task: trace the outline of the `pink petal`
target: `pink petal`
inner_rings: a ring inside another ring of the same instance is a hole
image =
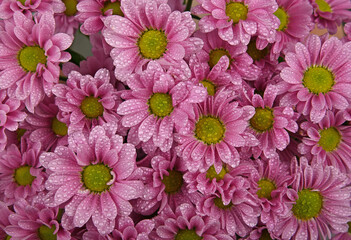
[[[154,133],[156,125],[156,119],[154,115],[149,115],[141,124],[139,127],[138,132],[138,136],[141,141],[146,142],[151,138]]]

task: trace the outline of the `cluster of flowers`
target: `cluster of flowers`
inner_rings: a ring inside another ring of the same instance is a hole
[[[351,239],[351,61],[351,0],[198,0],[198,5],[192,7],[192,0],[73,0],[2,0],[0,4],[0,239],[39,239],[43,240],[70,239],[176,240],[285,239]],[[90,39],[93,55],[84,59],[70,48],[78,30]],[[316,27],[327,29],[327,33],[319,37],[310,32]],[[344,30],[345,36],[340,39],[329,35],[337,32],[338,27]]]

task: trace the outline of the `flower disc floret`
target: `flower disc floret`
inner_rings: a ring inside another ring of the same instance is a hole
[[[219,207],[218,208],[226,210],[231,208],[233,205],[231,201],[229,204],[225,205],[220,197],[216,197],[215,199],[214,197],[214,202],[215,206]]]
[[[332,13],[332,10],[329,4],[324,0],[315,0],[316,4],[318,5],[318,9],[323,12],[328,12]]]
[[[40,63],[42,64],[46,64],[47,60],[47,58],[43,49],[38,46],[24,46],[18,53],[18,60],[21,67],[26,71],[32,72],[36,72],[37,65]]]
[[[292,208],[292,211],[296,218],[302,220],[308,220],[310,219],[318,216],[323,206],[323,198],[319,192],[317,191],[313,191],[309,189],[303,189],[298,192],[298,198]]]
[[[76,0],[62,0],[62,1],[65,5],[66,9],[64,13],[65,13],[65,15],[69,16],[73,16],[77,13],[77,9],[76,7],[78,3],[78,1]]]
[[[167,37],[164,31],[160,30],[153,29],[149,29],[143,32],[138,40],[137,44],[139,48],[139,51],[143,58],[150,59],[158,59],[163,56],[167,49]]]
[[[217,175],[217,173],[214,166],[213,165],[207,170],[206,177],[206,178],[211,179],[211,180],[215,178],[216,178],[217,181],[222,180],[227,172],[226,168],[224,167],[222,167],[221,171]]]
[[[273,111],[271,108],[265,107],[266,108],[257,107],[255,110],[255,114],[250,120],[250,124],[251,126],[256,132],[261,133],[265,132],[269,130],[273,127],[274,119]]]
[[[55,234],[54,233],[56,229],[55,225],[51,225],[53,226],[51,228],[47,227],[49,226],[43,225],[38,229],[38,236],[40,240],[55,240],[57,239],[57,235]]]
[[[233,24],[235,24],[239,22],[241,20],[246,20],[248,11],[248,7],[243,4],[244,3],[238,2],[229,2],[226,6],[226,7],[225,11],[227,16],[232,20],[233,20]]]
[[[84,115],[88,118],[96,118],[103,115],[104,108],[101,102],[99,102],[99,98],[96,98],[92,96],[88,96],[90,97],[86,97],[82,102],[80,108]]]
[[[186,229],[180,229],[176,235],[175,236],[174,240],[200,240],[204,238],[196,234],[195,230],[191,229],[192,230]]]
[[[113,2],[109,1],[107,1],[104,3],[104,7],[101,10],[103,14],[107,11],[107,10],[112,9],[112,14],[114,15],[118,15],[123,17],[124,15],[120,7],[121,7],[120,2],[118,1]]]
[[[279,7],[275,13],[274,11],[274,15],[279,18],[280,22],[279,28],[276,30],[283,31],[286,29],[289,22],[289,17],[287,13],[283,8]]]
[[[222,56],[226,56],[230,59],[229,60],[231,64],[231,56],[228,50],[220,48],[218,48],[210,51],[209,56],[209,64],[212,69],[218,62]],[[230,64],[229,65],[230,67]]]
[[[66,136],[67,134],[68,128],[66,124],[60,121],[59,121],[55,116],[52,120],[51,128],[53,132],[57,135],[62,136]]]
[[[94,165],[89,165],[85,167],[81,173],[82,177],[82,181],[84,184],[84,186],[92,192],[96,193],[100,193],[104,191],[109,189],[110,185],[107,184],[111,181],[113,177],[110,172],[112,172],[110,168],[103,164],[96,164]]]
[[[324,129],[320,131],[320,136],[321,136],[318,143],[325,151],[330,152],[336,150],[341,140],[341,135],[337,129],[333,127],[329,127],[331,128]]]
[[[162,118],[171,114],[173,110],[173,106],[172,99],[171,95],[170,95],[166,93],[154,93],[150,98],[148,101],[149,109],[150,112],[156,116]]]
[[[165,190],[164,191],[169,194],[177,193],[181,188],[183,184],[183,175],[181,172],[174,170],[170,170],[168,176],[166,175],[163,176],[162,182],[165,186]]]
[[[271,192],[276,189],[276,187],[274,183],[271,180],[267,179],[260,179],[258,182],[258,187],[260,188],[257,192],[258,197],[261,198],[265,198],[269,200],[271,199]]]
[[[202,116],[197,122],[195,126],[195,137],[199,140],[203,142],[208,145],[215,144],[221,142],[224,137],[225,131],[225,127],[223,123],[217,118],[212,116],[206,115],[208,116]]]
[[[305,71],[304,76],[302,81],[304,86],[305,87],[312,93],[318,95],[319,93],[323,93],[324,94],[330,91],[335,83],[333,73],[327,69],[321,66],[312,66]]]
[[[22,166],[16,169],[14,174],[14,178],[17,184],[22,186],[31,185],[35,177],[30,174],[30,172],[31,166],[25,165],[27,166]]]
[[[208,95],[210,96],[214,96],[216,91],[216,87],[214,83],[211,81],[207,79],[205,79],[199,82],[204,86],[205,87],[206,87]]]

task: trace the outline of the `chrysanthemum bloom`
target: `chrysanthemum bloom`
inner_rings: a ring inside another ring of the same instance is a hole
[[[58,208],[49,208],[42,204],[36,203],[32,205],[28,202],[22,199],[14,204],[14,209],[15,213],[11,214],[9,218],[10,224],[4,229],[10,238],[9,239],[17,240],[30,239],[36,239],[40,240],[47,239],[51,240],[58,239],[67,240],[71,239],[70,232],[64,229],[59,223],[62,216]]]
[[[332,239],[335,240],[351,240],[351,222],[348,222],[349,227],[348,232],[344,233],[339,233],[334,235]]]
[[[345,24],[343,28],[343,30],[346,36],[345,39],[346,37],[349,42],[351,39],[351,22],[349,22]]]
[[[275,0],[257,0],[253,1],[249,0],[227,0],[218,2],[214,0],[199,0],[200,5],[194,7],[192,11],[196,14],[210,14],[203,17],[199,22],[199,27],[202,32],[210,32],[218,28],[218,34],[220,38],[232,45],[236,45],[241,43],[247,46],[252,35],[257,35],[259,39],[262,39],[271,43],[275,41],[276,35],[276,30],[279,26],[279,19],[272,14],[279,8]]]
[[[170,208],[165,209],[162,213],[155,218],[155,224],[156,222],[155,230],[152,234],[152,239],[159,240],[226,240],[233,240],[233,237],[226,234],[226,232],[221,229],[218,221],[214,218],[207,216],[200,216],[198,215],[194,206],[189,204],[183,204],[178,206],[174,211]]]
[[[62,223],[65,228],[81,227],[91,219],[100,234],[108,234],[115,228],[115,219],[117,216],[128,216],[132,211],[132,206],[128,201],[140,197],[143,193],[143,183],[138,180],[134,180],[132,175],[136,168],[136,154],[135,147],[131,144],[123,144],[123,138],[116,134],[117,125],[113,124],[106,124],[102,126],[97,126],[92,129],[88,137],[81,132],[75,132],[69,136],[69,147],[60,146],[56,148],[54,152],[43,153],[40,158],[40,161],[47,170],[50,170],[48,179],[45,184],[46,189],[49,191],[47,201],[48,206],[58,206],[65,203],[65,211],[62,219]]]
[[[188,117],[192,104],[201,102],[205,100],[207,95],[206,88],[202,86],[198,86],[189,81],[183,82],[178,82],[169,74],[164,71],[159,63],[154,61],[149,63],[146,70],[140,74],[133,74],[126,82],[131,90],[122,92],[122,98],[127,100],[122,102],[117,109],[117,113],[123,116],[121,120],[123,127],[131,127],[128,137],[128,141],[136,145],[142,142],[151,144],[165,152],[171,148],[173,143],[173,133],[175,127],[181,127],[186,125]]]
[[[337,112],[327,111],[326,115],[318,124],[314,124],[307,122],[303,122],[300,127],[307,132],[307,137],[302,138],[302,143],[298,144],[298,149],[301,154],[307,154],[311,157],[313,162],[320,164],[331,165],[337,168],[347,174],[351,169],[350,153],[351,151],[351,126],[344,126],[343,124],[345,120],[342,112]]]
[[[65,10],[61,13],[58,13],[54,15],[56,24],[56,28],[55,32],[60,33],[65,33],[74,36],[75,32],[79,27],[79,22],[76,18],[77,10],[77,5],[80,0],[62,0],[65,6]]]
[[[67,130],[68,117],[65,117],[66,123],[59,120],[57,116],[59,112],[59,109],[55,103],[55,97],[46,98],[34,109],[34,113],[27,116],[25,120],[28,126],[23,126],[30,134],[29,139],[33,142],[40,142],[41,146],[44,151],[49,151],[49,149],[55,149],[56,146],[64,145],[68,144]]]
[[[312,5],[314,10],[314,15],[313,13],[314,20],[318,25],[318,27],[322,29],[326,28],[330,34],[335,34],[337,31],[337,27],[340,26],[343,21],[349,21],[351,18],[351,12],[348,10],[351,9],[351,2],[348,0],[309,0]]]
[[[14,145],[9,146],[0,156],[0,192],[4,197],[3,201],[9,204],[12,204],[22,198],[30,200],[39,192],[45,190],[44,183],[46,176],[39,161],[40,148],[40,144],[36,143],[26,151],[22,152]]]
[[[291,107],[280,107],[274,102],[277,96],[277,87],[273,85],[266,86],[263,97],[256,93],[254,95],[254,89],[247,90],[247,96],[248,100],[255,108],[255,113],[249,121],[250,126],[249,131],[255,135],[259,141],[259,145],[248,149],[250,151],[252,151],[254,158],[258,158],[263,153],[265,157],[271,158],[277,156],[276,150],[284,150],[290,142],[290,137],[288,131],[295,133],[299,129],[296,121],[299,116]]]
[[[331,232],[348,232],[348,223],[351,219],[350,196],[350,190],[348,177],[332,166],[312,165],[308,165],[307,160],[304,156],[299,159],[300,164],[297,170],[296,178],[292,185],[292,190],[296,190],[297,196],[290,195],[290,201],[285,201],[290,210],[277,221],[273,232],[276,237],[283,239],[303,239],[316,240],[322,238],[326,238],[331,239]]]
[[[143,0],[137,1],[121,0],[121,8],[125,17],[117,16],[108,16],[104,22],[105,27],[102,33],[108,43],[114,48],[111,52],[111,56],[114,60],[114,64],[116,68],[115,73],[116,77],[122,81],[126,80],[129,74],[135,72],[140,73],[145,68],[145,64],[151,61],[156,61],[167,69],[171,66],[180,68],[184,73],[185,79],[190,77],[190,71],[184,59],[202,48],[202,41],[194,37],[189,37],[195,32],[196,24],[192,19],[191,14],[187,12],[172,11],[166,0]]]
[[[259,226],[259,227],[254,228],[250,233],[248,237],[243,238],[243,239],[248,240],[262,240],[266,239],[268,240],[273,239],[268,231],[266,227]]]
[[[50,96],[54,84],[58,82],[60,70],[59,63],[66,62],[71,58],[70,54],[63,51],[71,45],[72,39],[69,35],[61,33],[54,34],[55,26],[55,22],[52,14],[50,13],[35,16],[35,21],[32,20],[32,16],[27,17],[20,12],[14,12],[14,21],[5,21],[6,31],[1,32],[2,37],[0,41],[1,56],[0,65],[0,89],[8,89],[8,95],[23,101],[30,112],[34,112],[34,107],[38,105],[44,98],[45,94]]]
[[[96,72],[94,77],[87,75],[83,75],[73,70],[69,75],[66,84],[58,84],[53,87],[53,92],[56,97],[56,103],[63,115],[69,115],[68,133],[78,130],[88,131],[95,126],[108,122],[114,122],[118,123],[120,118],[116,111],[116,109],[121,100],[117,95],[117,93],[110,81],[109,71],[106,69],[101,69]],[[123,129],[117,129],[120,131]]]
[[[252,106],[239,107],[237,101],[233,101],[233,97],[229,97],[229,93],[224,90],[218,91],[215,95],[210,97],[204,102],[193,106],[194,113],[190,116],[187,126],[179,131],[176,135],[176,140],[179,144],[176,148],[177,154],[184,159],[188,170],[192,172],[199,170],[205,173],[213,164],[217,173],[220,173],[223,163],[235,168],[240,163],[240,157],[237,148],[247,146],[254,146],[259,143],[253,134],[246,132],[248,125],[248,120],[253,116],[255,111]]]
[[[216,65],[222,56],[227,56],[229,60],[229,65],[227,71],[233,76],[231,76],[233,84],[237,85],[241,84],[242,79],[247,80],[256,80],[261,73],[261,69],[254,65],[252,65],[253,61],[247,53],[247,46],[241,43],[234,46],[223,40],[218,38],[217,29],[209,33],[202,33],[198,30],[195,34],[195,36],[200,38],[204,41],[204,45],[201,51],[196,54],[201,62],[207,62],[212,69]]]
[[[273,54],[279,54],[288,42],[296,42],[306,37],[314,27],[311,16],[313,11],[311,4],[307,1],[303,0],[277,0],[278,8],[274,15],[279,18],[280,22],[279,28],[277,29],[276,40],[272,47]]]
[[[325,115],[327,109],[346,109],[351,102],[351,96],[350,92],[351,86],[351,72],[347,70],[351,67],[351,43],[343,43],[334,36],[324,41],[315,35],[310,35],[307,39],[305,45],[299,42],[295,46],[295,51],[286,54],[285,59],[288,66],[283,69],[280,74],[283,81],[280,84],[280,90],[285,93],[280,102],[284,106],[296,106],[297,111],[305,116],[309,116],[312,122],[319,122]]]
[[[6,240],[8,236],[4,230],[6,226],[10,225],[8,218],[12,212],[13,211],[10,211],[8,207],[4,202],[0,202],[0,238]]]
[[[26,117],[26,113],[21,110],[23,110],[23,106],[19,100],[7,97],[6,90],[0,90],[0,152],[4,149],[7,144],[7,135],[4,130],[15,131],[18,129],[18,123],[23,121]]]

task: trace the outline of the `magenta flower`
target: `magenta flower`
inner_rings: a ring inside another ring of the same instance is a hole
[[[203,17],[199,22],[200,31],[208,33],[218,28],[218,37],[232,45],[236,45],[240,43],[248,46],[251,36],[256,35],[260,39],[267,41],[270,43],[274,42],[276,37],[276,30],[279,26],[279,19],[272,14],[278,9],[276,1],[272,0],[240,0],[231,1],[227,0],[218,2],[214,0],[199,0],[200,5],[194,7],[192,11],[196,14],[210,14]]]
[[[70,54],[63,51],[71,45],[72,39],[69,35],[61,33],[54,34],[55,26],[55,22],[52,14],[44,14],[39,17],[35,16],[34,22],[31,15],[27,17],[19,12],[14,12],[14,21],[5,21],[5,25],[6,31],[1,31],[2,37],[0,41],[1,56],[0,65],[0,88],[8,90],[8,95],[24,102],[29,111],[33,112],[35,107],[44,99],[45,95],[50,96],[53,86],[58,82],[60,69],[59,63],[66,62],[70,59]]]
[[[8,206],[6,206],[6,204],[2,202],[0,202],[0,238],[2,239],[6,239],[7,235],[5,231],[5,227],[9,225],[10,225],[10,223],[8,219],[12,211],[9,210]]]
[[[69,147],[60,146],[56,148],[54,152],[43,153],[40,158],[41,163],[48,170],[49,176],[45,184],[46,189],[49,191],[46,202],[50,206],[58,206],[65,203],[65,212],[62,219],[62,224],[66,229],[70,229],[74,227],[81,227],[91,219],[100,234],[107,234],[113,231],[115,224],[115,218],[118,216],[128,216],[132,211],[132,206],[128,200],[139,198],[143,193],[143,185],[141,181],[133,179],[133,174],[136,168],[136,154],[135,147],[130,144],[123,144],[123,138],[116,134],[117,126],[110,124],[106,124],[103,126],[97,126],[92,129],[88,137],[81,132],[75,132],[69,136]]]
[[[125,17],[117,16],[108,16],[104,22],[105,28],[102,33],[106,40],[113,48],[111,52],[111,56],[114,60],[114,64],[116,68],[115,72],[116,78],[125,81],[130,74],[135,72],[140,73],[147,63],[151,61],[156,61],[163,67],[168,68],[171,66],[181,68],[185,79],[190,77],[190,71],[184,59],[202,48],[202,42],[199,38],[189,37],[194,33],[196,25],[189,12],[170,11],[172,10],[165,0],[159,1],[153,0],[127,1],[121,0],[121,8]]]
[[[65,33],[73,37],[76,31],[79,27],[79,22],[76,17],[77,11],[77,5],[80,0],[65,0],[61,2],[63,2],[65,6],[65,10],[61,13],[57,13],[53,16],[55,17],[56,27],[55,32],[58,33]]]
[[[335,109],[339,109],[343,110],[347,108],[351,102],[350,92],[351,86],[351,74],[348,70],[351,65],[350,43],[343,43],[335,37],[322,41],[317,35],[310,35],[307,39],[305,45],[299,42],[295,46],[295,51],[286,54],[285,59],[288,66],[283,69],[280,74],[283,81],[280,84],[280,91],[285,93],[280,102],[284,106],[295,106],[298,112],[310,117],[311,121],[317,123],[324,117],[327,110]]]

